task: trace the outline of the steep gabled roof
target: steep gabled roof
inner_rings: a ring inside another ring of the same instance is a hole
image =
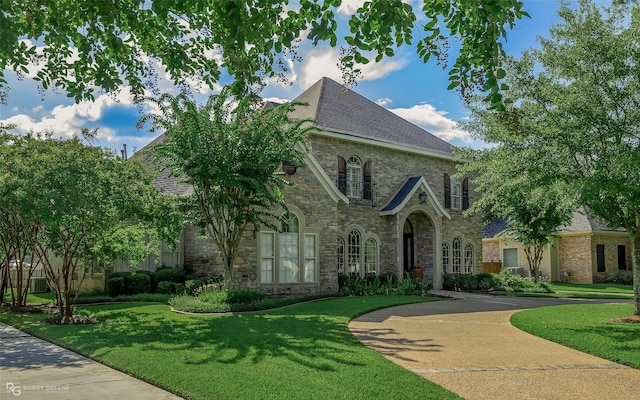
[[[326,77],[320,80],[300,95],[294,101],[308,103],[308,107],[299,107],[292,116],[303,119],[313,119],[315,125],[327,131],[357,138],[373,140],[378,142],[442,154],[449,157],[453,156],[453,148],[450,144],[349,89]]]

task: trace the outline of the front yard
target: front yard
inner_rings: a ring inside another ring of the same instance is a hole
[[[379,354],[365,347],[349,332],[347,325],[350,319],[369,311],[394,305],[425,301],[425,297],[376,296],[344,298],[314,302],[269,312],[231,315],[192,316],[172,313],[167,305],[135,303],[79,307],[80,311],[99,320],[96,324],[77,326],[54,326],[43,324],[44,315],[23,314],[19,315],[0,310],[0,320],[47,340],[56,343],[138,377],[186,398],[197,399],[399,399],[414,398],[437,399],[460,399],[456,395],[389,361]]]

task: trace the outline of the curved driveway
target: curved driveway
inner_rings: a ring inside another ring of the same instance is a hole
[[[509,324],[510,316],[520,310],[550,305],[603,302],[595,300],[577,300],[542,298],[501,297],[433,291],[437,295],[459,297],[454,299],[400,306],[373,312],[354,319],[349,326],[350,330],[364,344],[379,352],[392,361],[470,400],[560,399],[565,400],[640,399],[640,370],[627,367],[556,344],[523,332]]]

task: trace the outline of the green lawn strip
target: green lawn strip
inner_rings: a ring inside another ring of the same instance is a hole
[[[431,399],[461,399],[456,395],[395,364],[361,344],[348,330],[348,320],[371,310],[403,304],[425,301],[424,297],[379,297],[344,298],[314,302],[267,312],[229,315],[196,316],[171,313],[167,305],[134,303],[78,307],[80,311],[99,319],[99,323],[80,326],[53,326],[42,323],[43,315],[22,315],[0,312],[0,319],[30,333],[78,352],[188,398],[195,399],[396,399],[418,398]]]
[[[633,314],[633,305],[627,304],[589,304],[587,305],[568,305],[545,307],[527,310],[516,313],[511,317],[511,323],[519,329],[532,334],[590,354],[632,367],[640,369],[640,323],[618,323],[610,322],[611,319],[629,316]]]
[[[610,283],[602,284],[581,284],[559,283],[552,283],[548,285],[556,291],[579,292],[617,293],[633,295],[633,285],[612,284]]]
[[[545,293],[514,292],[500,292],[501,295],[513,296],[518,297],[539,297],[562,298],[569,298],[592,299],[629,299],[633,297],[625,294],[605,293],[575,292],[567,292]]]

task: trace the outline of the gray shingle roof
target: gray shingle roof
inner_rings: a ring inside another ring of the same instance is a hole
[[[394,209],[404,202],[405,198],[410,194],[413,189],[419,182],[421,177],[420,176],[416,177],[412,177],[408,179],[394,197],[381,211],[381,212],[393,210]]]
[[[193,192],[193,188],[191,185],[180,183],[181,178],[170,176],[169,171],[165,169],[157,171],[157,176],[153,179],[152,184],[160,191],[164,193],[171,194],[181,197],[185,197],[191,195]],[[141,157],[141,162],[148,165],[153,165],[157,167],[153,160],[153,147],[163,142],[165,135],[161,134],[133,156],[136,157]]]
[[[403,146],[440,153],[449,156],[453,155],[453,148],[450,144],[349,89],[326,77],[320,80],[300,95],[294,101],[309,103],[307,107],[300,107],[293,113],[293,117],[315,120],[315,125],[329,131],[355,137],[374,140],[385,143]]]

